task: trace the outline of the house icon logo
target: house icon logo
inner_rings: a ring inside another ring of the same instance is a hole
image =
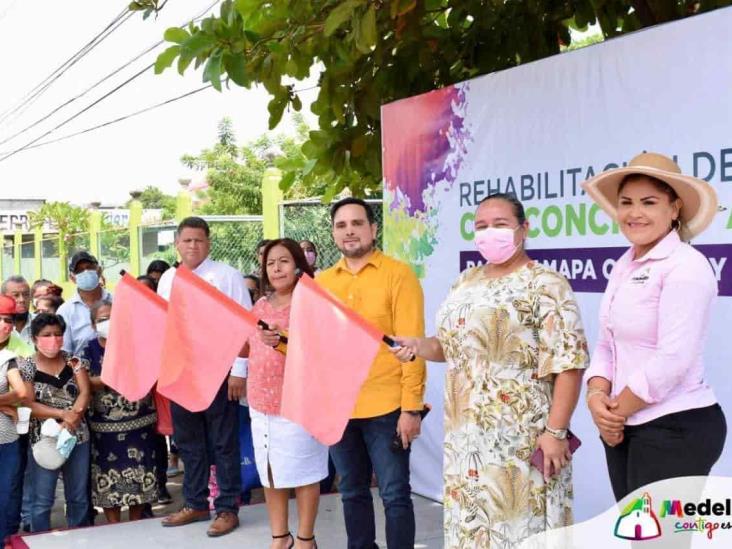
[[[644,493],[642,497],[638,498],[630,503],[623,511],[621,515],[616,522],[614,534],[616,537],[635,541],[650,540],[661,536],[661,529],[659,521],[652,508],[651,499],[649,493]]]

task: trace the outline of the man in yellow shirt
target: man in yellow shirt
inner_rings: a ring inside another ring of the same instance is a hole
[[[338,487],[342,497],[349,549],[371,549],[375,547],[375,519],[370,487],[372,472],[376,474],[385,510],[387,548],[393,549],[414,547],[415,525],[409,478],[410,443],[419,435],[425,383],[425,363],[420,359],[403,365],[383,346],[376,357],[367,378],[362,387],[351,418],[340,442],[330,448],[331,456],[341,479]],[[343,257],[338,263],[318,276],[317,281],[386,334],[424,334],[423,295],[419,282],[409,266],[382,253],[373,246],[378,229],[370,206],[361,199],[345,198],[331,207],[333,238]]]

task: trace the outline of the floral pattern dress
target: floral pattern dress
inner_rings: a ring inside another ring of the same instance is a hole
[[[106,508],[153,503],[158,500],[155,437],[156,415],[151,394],[141,400],[132,402],[110,388],[105,388],[94,393],[89,412],[89,424],[92,440],[91,484],[93,505]],[[103,366],[104,350],[96,338],[90,340],[83,353],[90,363],[91,376],[100,376]]]
[[[445,548],[512,548],[533,534],[572,524],[572,498],[571,467],[566,467],[546,484],[541,473],[530,465],[537,438],[544,430],[551,403],[555,375],[571,369],[584,369],[588,362],[587,346],[578,307],[568,282],[558,273],[537,263],[531,263],[502,278],[488,278],[480,266],[463,272],[437,313],[437,331],[448,365],[445,386],[444,507]]]

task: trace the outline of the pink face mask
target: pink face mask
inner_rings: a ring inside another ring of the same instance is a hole
[[[492,264],[500,264],[505,262],[512,257],[517,251],[518,247],[514,242],[514,234],[517,229],[503,228],[494,228],[490,227],[484,229],[476,230],[474,240],[476,247],[484,259]]]
[[[49,336],[37,336],[36,347],[38,351],[48,358],[53,358],[57,356],[62,349],[63,341],[63,336],[47,335]]]
[[[314,266],[316,260],[316,256],[315,252],[311,251],[305,251],[304,254],[308,263],[311,267]]]

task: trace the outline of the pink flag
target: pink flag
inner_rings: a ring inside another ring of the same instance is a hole
[[[167,305],[166,301],[126,272],[116,286],[113,313],[110,320],[110,331],[106,346],[101,378],[104,383],[118,392],[130,401],[140,400],[147,395],[157,380],[160,371],[163,340],[165,330]]]
[[[202,411],[209,407],[252,331],[256,328],[257,319],[252,313],[199,277],[183,265],[177,268],[170,295],[164,338],[162,361],[157,391],[192,412]]]
[[[341,439],[347,423],[354,409],[360,389],[368,374],[381,342],[383,334],[321,287],[309,276],[303,275],[296,287],[292,299],[288,335],[288,344],[281,407],[281,415],[301,425],[323,444],[332,445]]]

